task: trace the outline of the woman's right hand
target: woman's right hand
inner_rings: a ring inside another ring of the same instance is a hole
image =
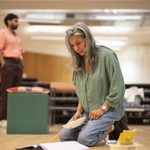
[[[74,120],[77,120],[78,118],[82,117],[82,113],[78,111],[76,111],[77,112],[73,115],[72,119]]]

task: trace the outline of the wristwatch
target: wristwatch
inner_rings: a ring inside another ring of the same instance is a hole
[[[105,111],[109,110],[108,109],[106,105],[102,105],[101,108]]]

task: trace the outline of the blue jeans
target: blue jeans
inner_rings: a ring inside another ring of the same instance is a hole
[[[93,146],[100,142],[101,141],[106,138],[106,137],[109,133],[108,134],[108,129],[113,125],[115,121],[119,121],[123,116],[125,111],[125,100],[119,104],[118,108],[111,108],[108,110],[100,117],[96,120],[89,120],[88,115],[88,113],[84,113],[84,116],[86,116],[86,118],[82,125],[81,125],[78,127],[73,129],[69,129],[63,128],[60,132],[60,140],[63,141],[77,141],[82,144],[88,146]]]

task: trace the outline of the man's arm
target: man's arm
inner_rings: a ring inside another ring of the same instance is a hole
[[[3,56],[2,51],[0,51],[0,66],[3,67],[5,63]]]
[[[5,45],[5,35],[3,30],[0,30],[0,67],[3,67],[5,63],[3,56],[3,52]]]

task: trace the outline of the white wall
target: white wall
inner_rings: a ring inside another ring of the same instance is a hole
[[[124,78],[126,84],[127,83],[150,83],[150,45],[134,45],[132,46],[127,46],[123,48],[122,49],[122,50],[116,52],[118,56],[120,63]]]

